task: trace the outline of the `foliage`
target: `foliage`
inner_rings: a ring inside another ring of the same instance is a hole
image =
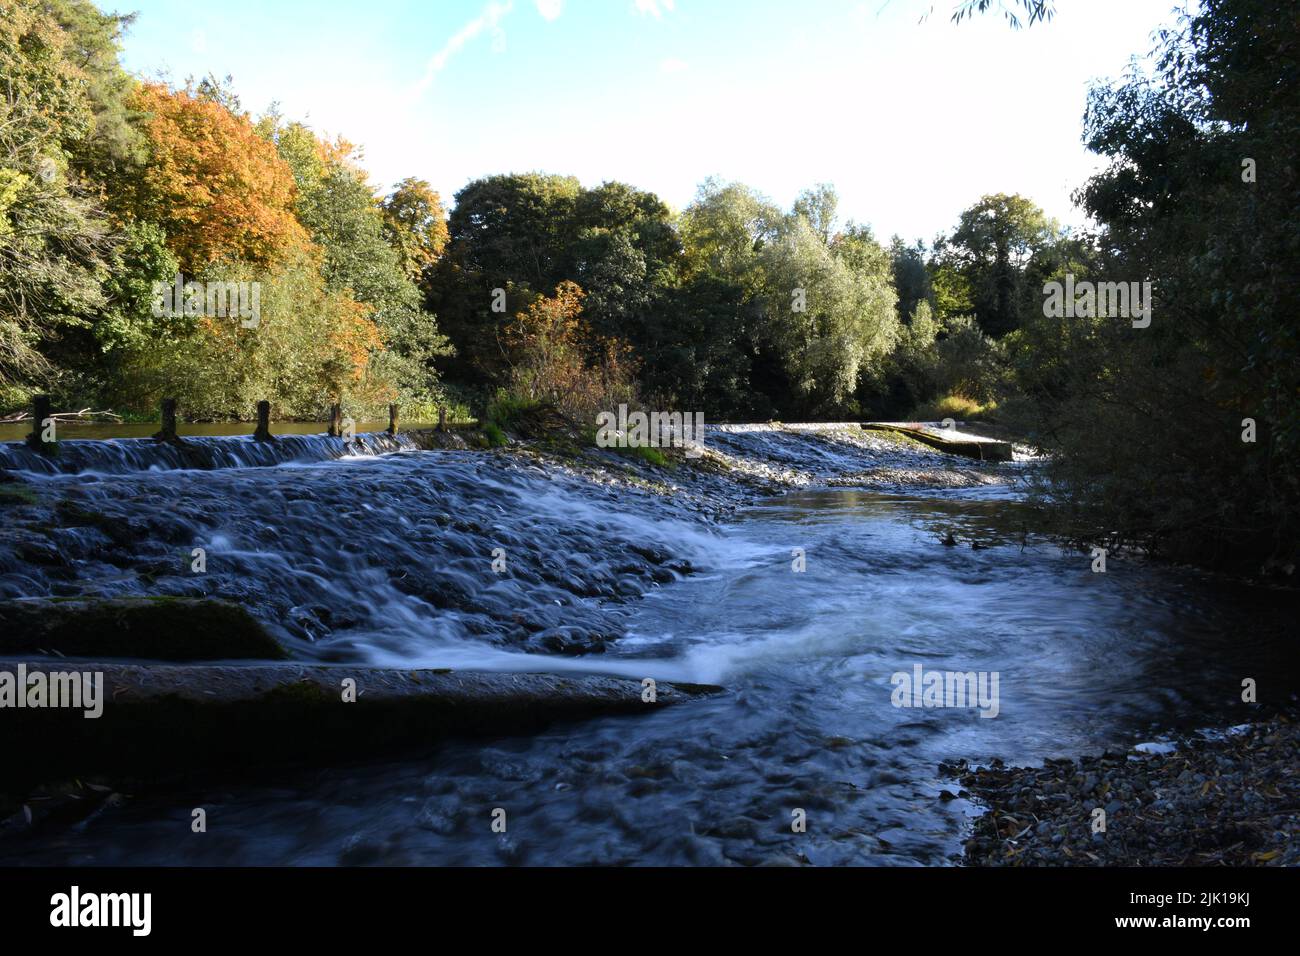
[[[511,390],[514,397],[551,405],[575,422],[593,422],[598,412],[638,401],[634,370],[628,359],[626,345],[616,340],[598,340],[591,346],[582,317],[583,290],[574,283],[565,280],[557,286],[554,296],[540,299],[518,314],[504,336],[511,369]]]
[[[984,404],[962,395],[950,394],[928,403],[919,406],[908,416],[909,420],[920,421],[942,421],[948,417],[958,421],[978,421],[986,418],[997,409],[996,403]]]
[[[411,281],[418,281],[437,260],[447,243],[449,236],[444,209],[438,193],[424,180],[410,177],[401,181],[382,203],[382,207],[385,237],[396,252],[400,268]]]
[[[303,251],[290,260],[251,274],[262,283],[261,316],[257,328],[246,328],[238,320],[203,317],[192,319],[188,336],[163,339],[132,376],[132,381],[151,384],[154,400],[168,394],[178,398],[188,417],[199,420],[250,419],[259,400],[274,395],[277,416],[318,418],[339,395],[346,393],[361,407],[381,405],[396,398],[389,384],[367,375],[370,354],[381,345],[380,335],[366,308],[347,295],[326,290],[310,252]],[[212,267],[202,275],[206,281],[248,276],[242,268]]]
[[[187,276],[226,258],[266,266],[289,257],[309,243],[307,233],[294,215],[295,183],[289,166],[258,133],[248,116],[231,114],[222,104],[188,90],[171,90],[160,83],[143,84],[132,99],[133,107],[150,115],[146,127],[151,158],[139,175],[126,177],[113,205],[122,218],[157,222],[167,233],[169,245]]]
[[[1027,25],[1031,26],[1035,23],[1050,21],[1055,14],[1055,6],[1053,0],[1014,0],[1008,5],[1007,0],[997,0],[997,8],[1012,29],[1019,29],[1021,25],[1020,14],[1015,10],[1018,6],[1023,12]],[[993,8],[994,0],[962,0],[951,16],[952,22],[958,23],[977,14],[982,14]]]
[[[107,274],[115,243],[109,225],[90,190],[69,171],[70,156],[84,148],[94,129],[95,105],[87,94],[92,79],[77,65],[71,41],[47,6],[27,0],[8,0],[0,5],[0,73],[4,78],[4,94],[0,98],[0,387],[13,394],[35,387],[48,388],[60,372],[45,356],[44,347],[70,329],[88,324],[105,302],[100,283]]]
[[[893,236],[889,248],[892,278],[897,297],[896,309],[900,322],[907,322],[923,301],[931,311],[935,305],[935,292],[934,281],[926,264],[925,244],[919,241],[914,246],[907,246],[899,236]]]
[[[1155,281],[1151,326],[1133,329],[1127,320],[1045,320],[1021,342],[1018,362],[1026,387],[1036,392],[1040,441],[1055,454],[1053,474],[1080,537],[1116,531],[1120,538],[1201,564],[1295,566],[1300,545],[1300,342],[1295,264],[1300,258],[1300,182],[1294,160],[1294,119],[1300,112],[1300,56],[1294,44],[1295,6],[1269,0],[1207,0],[1162,35],[1150,72],[1136,68],[1122,81],[1093,89],[1085,122],[1087,144],[1109,159],[1109,166],[1088,182],[1079,199],[1104,229],[1098,268],[1119,279]],[[1246,418],[1256,422],[1257,441],[1244,441]],[[1258,182],[1244,174],[1245,158],[1257,165]]]
[[[887,254],[864,232],[845,234],[833,246],[826,243],[808,220],[796,214],[781,230],[778,236],[762,250],[761,262],[765,283],[768,330],[798,396],[814,411],[830,411],[844,402],[855,390],[861,372],[892,349],[897,335],[896,296],[892,284]]]
[[[936,255],[940,262],[960,273],[972,307],[981,328],[990,335],[1002,336],[1018,327],[1025,288],[1025,269],[1034,256],[1055,241],[1060,229],[1034,203],[1018,195],[987,195],[961,214],[958,226],[951,235],[937,244]]]
[[[353,297],[380,332],[368,379],[390,383],[392,397],[408,404],[430,406],[441,396],[432,360],[449,352],[447,341],[438,329],[434,317],[421,309],[421,294],[402,256],[416,255],[431,233],[428,218],[435,210],[436,194],[423,195],[416,180],[408,180],[396,193],[408,207],[402,215],[389,215],[373,194],[365,174],[355,160],[355,148],[345,141],[322,142],[302,123],[281,124],[273,116],[260,123],[260,133],[271,138],[293,174],[296,187],[295,213],[321,252],[321,272],[329,291]],[[424,219],[416,213],[422,203]]]
[[[499,389],[491,402],[487,406],[486,417],[488,421],[504,428],[514,429],[529,415],[539,410],[543,406],[540,401],[513,394],[504,389]]]

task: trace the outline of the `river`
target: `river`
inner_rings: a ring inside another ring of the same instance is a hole
[[[803,487],[752,501],[721,517],[688,494],[664,496],[503,454],[382,448],[339,458],[323,437],[278,466],[141,470],[140,453],[84,449],[74,474],[29,475],[50,509],[37,516],[60,559],[36,568],[0,544],[0,597],[151,594],[217,595],[246,604],[298,658],[397,666],[580,671],[722,685],[723,694],[639,716],[593,719],[522,737],[449,742],[403,758],[282,772],[196,792],[138,793],[68,829],[0,842],[0,862],[79,864],[943,864],[955,861],[975,805],[942,792],[957,789],[939,770],[941,760],[1027,762],[1126,747],[1165,733],[1242,720],[1241,679],[1295,688],[1294,624],[1281,598],[1190,572],[1114,558],[1097,574],[1088,555],[1064,551],[1023,531],[1017,466],[1003,466],[1006,482],[948,489],[832,487],[827,478],[882,465],[880,450],[772,430],[710,436],[735,458],[800,469]],[[893,677],[916,669],[997,675],[997,708],[898,706]],[[208,833],[189,832],[194,807],[207,810]],[[205,549],[207,573],[189,573],[192,549]],[[91,526],[66,518],[86,511],[104,518]],[[495,809],[505,810],[506,833],[492,832]],[[9,467],[23,463],[8,445]]]

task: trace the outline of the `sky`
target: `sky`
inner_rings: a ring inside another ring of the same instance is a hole
[[[1172,21],[1173,0],[1059,0],[1053,21],[1014,31],[992,12],[954,26],[948,19],[957,0],[323,0],[123,0],[98,0],[105,9],[139,13],[125,41],[125,66],[144,78],[231,75],[244,107],[257,116],[275,101],[283,115],[358,144],[378,193],[408,175],[427,179],[449,204],[456,191],[480,175],[538,170],[577,176],[588,187],[613,179],[649,190],[680,210],[709,175],[744,182],[787,209],[802,189],[827,181],[839,191],[841,219],[870,224],[879,238],[932,239],[985,193],[1019,192],[1069,226],[1086,221],[1069,197],[1102,162],[1081,143],[1081,122],[1090,81],[1122,76],[1132,56],[1148,52],[1155,28]]]

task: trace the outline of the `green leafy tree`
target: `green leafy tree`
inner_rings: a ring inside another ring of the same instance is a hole
[[[410,280],[419,282],[426,271],[431,268],[443,251],[449,236],[445,213],[439,196],[425,180],[408,178],[401,181],[382,203],[385,238],[397,252],[401,269]]]
[[[907,322],[915,313],[920,304],[925,303],[928,310],[932,310],[935,294],[934,285],[927,264],[924,244],[920,240],[913,246],[907,246],[899,236],[893,236],[889,249],[893,282],[898,299],[897,308],[900,321]]]
[[[1024,270],[1036,251],[1055,241],[1060,228],[1029,200],[1018,195],[997,194],[986,196],[961,214],[957,229],[936,249],[938,260],[961,273],[970,289],[975,314],[982,329],[992,336],[1004,335],[1020,325],[1024,286]]]
[[[577,229],[574,212],[582,187],[576,178],[530,173],[491,176],[470,183],[458,192],[448,221],[449,239],[445,251],[428,277],[427,301],[456,350],[455,357],[444,363],[450,377],[467,387],[488,392],[509,378],[501,338],[509,319],[573,276],[571,253]]]
[[[1300,112],[1300,52],[1295,44],[1295,5],[1271,0],[1206,0],[1160,35],[1160,48],[1148,67],[1092,91],[1085,120],[1085,141],[1110,163],[1080,191],[1080,200],[1103,229],[1095,268],[1102,278],[1154,283],[1150,326],[1135,329],[1126,318],[1063,320],[1036,333],[1035,346],[1055,335],[1069,343],[1068,350],[1030,346],[1019,360],[1042,390],[1040,439],[1052,452],[1058,495],[1082,539],[1110,533],[1180,559],[1252,571],[1294,567],[1300,559],[1300,299],[1295,278],[1300,257],[1300,175],[1294,160],[1294,123]],[[1255,442],[1247,441],[1246,419],[1254,421]]]
[[[899,330],[888,254],[874,241],[868,230],[850,227],[832,246],[827,244],[806,217],[793,214],[775,239],[762,250],[768,331],[782,358],[797,395],[809,410],[829,412],[839,407],[856,391],[859,378],[892,349]]]
[[[348,295],[371,310],[371,318],[379,330],[383,348],[376,350],[368,369],[369,376],[391,380],[403,402],[429,407],[441,393],[433,361],[449,351],[433,315],[422,310],[422,294],[413,279],[402,247],[390,243],[393,222],[372,191],[365,173],[355,161],[353,147],[344,141],[323,144],[304,124],[292,123],[276,127],[274,118],[260,125],[261,135],[270,137],[292,171],[297,188],[295,206],[297,217],[321,251],[321,270],[328,292]],[[408,181],[401,196],[413,200],[418,191],[414,181]],[[425,225],[411,218],[412,227]]]
[[[706,276],[736,284],[750,297],[761,295],[764,285],[761,258],[762,249],[777,238],[786,218],[779,208],[750,188],[738,183],[726,183],[710,178],[700,186],[695,199],[682,215],[681,231],[689,274]]]
[[[45,356],[67,331],[90,324],[106,303],[100,280],[107,274],[116,241],[109,222],[88,188],[70,170],[70,158],[84,150],[94,128],[95,106],[88,93],[93,82],[78,64],[70,38],[49,6],[27,0],[6,0],[0,4],[0,73],[4,78],[0,102],[0,391],[8,405],[20,400],[25,389],[57,387],[60,369]]]

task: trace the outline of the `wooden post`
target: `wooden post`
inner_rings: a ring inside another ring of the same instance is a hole
[[[155,440],[171,443],[178,442],[178,437],[176,427],[176,418],[177,400],[173,398],[164,398],[161,403],[161,430],[153,436]]]
[[[388,434],[395,437],[398,433],[399,407],[396,403],[390,403],[389,408],[389,419]]]
[[[446,431],[446,411],[445,407],[439,407],[439,418],[438,431]]]
[[[270,432],[269,426],[270,420],[270,401],[263,400],[258,402],[257,409],[257,426],[253,438],[258,441],[274,441],[273,437]]]
[[[27,436],[27,445],[37,451],[47,452],[55,450],[55,443],[44,441],[43,432],[45,427],[44,422],[51,417],[52,411],[50,395],[37,395],[32,398],[33,418],[33,432]]]
[[[328,432],[329,437],[340,437],[342,434],[342,409],[341,404],[336,404],[331,405]]]

